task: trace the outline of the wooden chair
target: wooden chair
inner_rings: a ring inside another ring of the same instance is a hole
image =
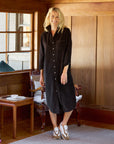
[[[76,121],[78,126],[80,126],[80,100],[82,99],[82,95],[79,95],[79,91],[81,90],[81,86],[76,84],[74,84],[75,91],[76,101]]]
[[[41,124],[41,129],[44,129],[45,127],[46,113],[48,110],[48,108],[46,104],[46,100],[45,96],[46,98],[45,88],[40,86],[39,80],[40,76],[38,71],[32,71],[31,74],[31,94],[34,98],[34,103],[36,111],[39,113],[41,119],[42,125]],[[77,125],[80,126],[79,115],[80,108],[79,105],[79,100],[76,104],[76,117]],[[75,95],[77,96],[79,95],[79,91],[81,88],[81,87],[75,84],[74,86],[75,88]]]
[[[47,108],[45,96],[46,95],[45,92],[45,88],[40,86],[39,77],[40,79],[39,71],[35,70],[37,71],[32,71],[31,74],[31,91],[30,89],[31,93],[31,96],[35,97],[34,98],[34,105],[36,110],[40,116],[42,124],[41,127],[41,129],[44,129],[45,127],[46,113],[47,110],[48,112],[48,106]]]

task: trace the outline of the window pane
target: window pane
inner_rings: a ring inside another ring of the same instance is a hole
[[[17,13],[8,13],[8,31],[22,31],[20,32],[27,31],[31,31],[31,14],[27,14]]]
[[[6,13],[4,13],[0,12],[0,31],[6,31]]]
[[[24,33],[22,34],[21,35],[20,41],[21,45],[21,50],[30,50],[31,48],[31,34],[29,33]]]
[[[31,34],[29,33],[8,33],[8,38],[7,36],[8,40],[7,38],[8,45],[7,43],[8,47],[8,51],[22,51],[31,50]]]
[[[0,54],[0,62],[3,61],[5,62],[6,58],[6,54]]]
[[[21,24],[22,26],[23,24],[23,31],[31,31],[31,15],[29,14],[20,14],[23,16],[23,20]]]
[[[17,23],[15,23],[19,20],[16,19],[16,13],[8,13],[8,31],[16,31]]]
[[[16,70],[21,70],[30,69],[31,67],[31,53],[29,52],[25,53],[12,53],[8,54],[8,62],[10,66]]]
[[[6,34],[2,33],[0,33],[0,52],[6,51]]]
[[[12,33],[8,33],[7,41],[8,45],[7,43],[8,47],[8,51],[16,51],[16,34]]]

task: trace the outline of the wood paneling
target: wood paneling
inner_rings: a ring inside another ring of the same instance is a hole
[[[72,49],[72,71],[74,82],[82,85],[82,93],[83,95],[82,104],[87,104],[87,106],[92,104],[99,105],[106,108],[110,110],[112,110],[114,103],[114,99],[113,95],[114,91],[114,75],[113,77],[114,69],[114,1],[109,2],[100,2],[73,3],[61,4],[63,3],[53,4],[49,5],[49,7],[55,6],[60,8],[67,19],[66,22],[68,26],[70,16],[71,18],[71,22],[72,40],[73,44]]]
[[[98,19],[98,37],[97,42],[98,40],[97,51],[97,104],[101,105],[110,106],[114,106],[114,16],[99,16]]]
[[[72,22],[71,16],[65,16],[65,24],[71,31],[72,25],[71,20]]]
[[[94,106],[90,107],[84,106],[86,107],[82,106],[80,111],[81,111],[80,115],[81,119],[92,121],[102,122],[105,123],[114,124],[114,109],[110,110],[110,111],[106,109],[101,108],[103,107],[98,107]]]
[[[27,11],[25,12],[37,11],[37,10],[42,12],[46,11],[47,8],[45,3],[44,5],[43,3],[38,1],[39,0],[0,0],[0,11],[8,11],[15,12],[20,11],[18,12],[23,11],[23,12]]]
[[[114,2],[106,3],[107,2],[101,3],[94,3],[90,2],[92,3],[79,3],[71,4],[73,3],[67,4],[54,4],[49,6],[49,7],[54,6],[59,7],[61,9],[65,16],[79,16],[77,15],[89,16],[96,15],[94,16],[99,15],[113,15],[114,13]]]
[[[111,107],[114,105],[114,99],[113,95],[114,91],[114,75],[113,77],[114,69],[114,31],[114,0],[60,0],[62,1],[54,0],[41,0],[43,1],[35,0],[4,0],[6,1],[0,0],[0,11],[20,11],[29,12],[38,11],[38,32],[39,30],[38,37],[38,48],[39,46],[41,32],[43,31],[42,23],[43,24],[45,13],[47,12],[47,8],[54,6],[59,7],[65,15],[65,22],[67,26],[71,29],[73,46],[72,49],[72,70],[74,82],[82,85],[82,92],[83,96],[82,103],[87,104],[93,104],[102,106]],[[0,85],[2,88],[2,92],[0,90],[0,94],[4,91],[5,94],[7,91],[7,87]],[[16,86],[11,86],[14,88]]]
[[[113,2],[114,0],[42,0],[42,2],[47,3],[55,4],[60,3],[58,4],[65,3],[63,4],[72,3],[77,3],[81,2],[79,3],[92,2]]]
[[[79,4],[78,7],[76,7],[77,10],[79,10],[80,5],[82,2],[85,6],[86,3],[94,3],[94,6],[93,7],[89,7],[89,11],[93,10],[91,9],[95,10],[97,8],[96,5],[97,4],[101,2],[114,2],[114,0],[0,0],[0,11],[12,11],[16,12],[14,11],[19,11],[21,10],[30,12],[31,11],[35,11],[37,10],[42,11],[46,11],[46,6],[49,5],[53,5],[54,7],[54,4],[68,4],[68,8],[70,3],[74,5],[70,6],[70,10],[69,13],[72,13],[72,11],[75,8],[75,3],[78,3]],[[111,11],[111,7],[112,7],[110,4],[110,9]],[[88,8],[87,11],[85,12],[88,12]],[[71,7],[72,7],[72,9],[71,11]],[[83,9],[82,7],[81,9]]]
[[[29,72],[14,72],[16,73],[2,74],[0,76],[0,96],[14,94],[16,94],[24,96],[30,96],[30,90],[29,92],[30,86],[30,81]]]
[[[72,49],[72,71],[74,82],[78,84],[81,84],[82,88],[83,100],[84,103],[88,103],[91,104],[95,103],[95,66],[96,46],[96,17],[94,16],[78,16],[76,17],[72,17],[72,44],[73,42]]]
[[[7,92],[7,86],[0,86],[0,95],[5,95]]]

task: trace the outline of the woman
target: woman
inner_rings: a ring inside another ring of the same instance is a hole
[[[58,139],[62,136],[63,139],[69,139],[68,127],[67,124],[69,119],[76,104],[75,95],[75,91],[71,74],[71,46],[72,48],[71,35],[70,30],[64,26],[64,17],[62,13],[59,8],[50,8],[46,16],[44,23],[44,31],[41,36],[40,53],[40,60],[39,58],[40,64],[39,62],[40,70],[40,83],[43,87],[44,85],[44,81],[46,85],[46,93],[47,105],[49,109],[50,116],[53,126],[54,130],[53,133],[53,137],[57,138]],[[58,128],[57,124],[57,114],[64,112],[63,120],[60,124]]]

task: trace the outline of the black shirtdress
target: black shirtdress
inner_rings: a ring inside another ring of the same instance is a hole
[[[48,32],[43,32],[41,36],[40,50],[39,61],[39,68],[44,70],[44,79],[46,87],[46,93],[47,105],[51,112],[56,113],[56,114],[64,112],[68,112],[74,109],[76,105],[75,95],[75,91],[73,82],[71,74],[71,52],[72,44],[71,37],[71,33],[69,29],[65,27],[62,33],[57,30],[54,36],[52,36],[51,31],[51,26],[47,26]],[[67,84],[63,85],[61,83],[61,75],[63,71],[64,66],[67,66],[65,65],[69,65],[67,73],[68,73],[68,77],[67,75],[68,80]]]

